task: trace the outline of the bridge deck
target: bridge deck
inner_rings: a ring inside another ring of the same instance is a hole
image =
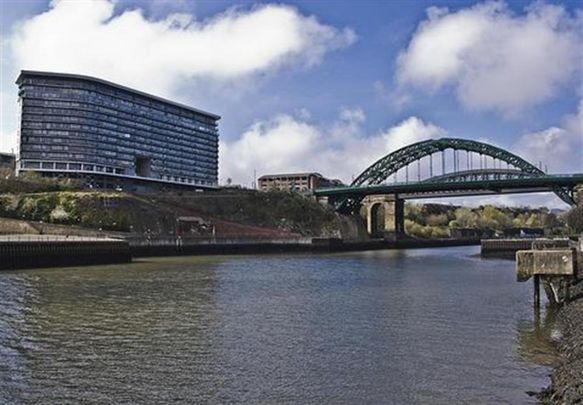
[[[394,194],[400,198],[407,199],[464,196],[470,195],[503,194],[534,192],[549,192],[558,187],[573,187],[579,184],[583,184],[583,173],[565,175],[548,175],[526,178],[470,181],[453,182],[449,181],[399,183],[370,186],[349,186],[315,189],[313,195],[332,197],[363,197],[369,195]]]

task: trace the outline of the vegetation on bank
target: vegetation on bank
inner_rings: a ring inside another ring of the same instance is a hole
[[[34,173],[24,173],[18,177],[2,172],[0,176],[0,217],[37,221],[58,224],[73,225],[110,231],[168,233],[175,229],[177,215],[200,215],[252,226],[265,227],[305,235],[337,234],[339,230],[339,219],[333,210],[295,193],[273,191],[265,193],[249,190],[236,190],[221,192],[198,193],[192,192],[136,195],[120,192],[83,190],[81,182],[71,179],[47,178]]]
[[[512,228],[541,228],[550,229],[552,233],[561,235],[565,234],[581,232],[581,227],[583,220],[583,211],[582,207],[576,207],[565,213],[558,215],[552,212],[547,208],[526,208],[496,207],[492,205],[487,205],[474,208],[436,204],[423,204],[407,203],[405,207],[405,225],[406,233],[412,236],[427,238],[435,238],[448,237],[452,229],[471,229],[481,231],[500,233]]]
[[[48,192],[61,191],[70,191],[81,190],[83,185],[81,182],[74,179],[62,178],[53,178],[45,177],[33,172],[22,173],[19,177],[14,176],[10,170],[0,170],[0,194],[11,193],[15,194],[26,193]]]
[[[157,222],[173,223],[174,219],[159,209],[149,210],[137,200],[123,193],[105,192],[83,192],[61,191],[57,192],[27,193],[21,194],[6,194],[0,195],[0,216],[4,217],[68,225],[78,225],[83,227],[103,230],[128,232],[132,230],[132,224],[136,224],[139,229],[144,222],[150,223],[154,217]],[[149,224],[154,230],[156,224]]]
[[[572,232],[579,233],[583,233],[583,206],[581,205],[571,209],[568,213],[566,213],[564,218],[566,223],[568,227]]]
[[[195,211],[203,215],[243,224],[283,230],[304,235],[331,235],[338,231],[340,218],[331,207],[327,207],[297,193],[278,191],[259,192],[252,190],[236,190],[205,193],[193,193],[178,195],[170,194],[151,198],[152,202],[169,206],[177,206]]]
[[[28,193],[8,193],[0,194],[0,217],[43,222],[52,224],[75,225],[87,228],[111,231],[131,232],[162,235],[174,234],[176,230],[176,219],[181,216],[201,216],[211,221],[222,220],[249,226],[265,228],[308,236],[340,236],[343,221],[333,210],[311,200],[294,193],[272,192],[265,193],[251,192],[222,193],[220,192],[198,193],[135,195],[121,192],[105,191],[49,191]]]

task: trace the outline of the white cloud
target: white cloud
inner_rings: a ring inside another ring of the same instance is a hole
[[[399,124],[387,130],[382,136],[384,138],[388,151],[393,151],[415,142],[438,137],[438,136],[446,134],[444,130],[430,123],[427,124],[417,117],[410,117]]]
[[[15,135],[11,133],[0,131],[0,152],[6,152],[10,153],[14,151],[15,151],[15,147],[14,143]]]
[[[164,95],[170,95],[175,87],[193,79],[221,81],[231,81],[252,75],[268,72],[291,63],[309,66],[319,63],[327,52],[350,45],[355,39],[355,33],[349,29],[340,30],[318,22],[315,17],[302,15],[295,8],[282,5],[262,5],[249,10],[233,8],[209,20],[199,21],[189,14],[174,14],[160,20],[147,20],[139,8],[115,15],[114,0],[76,1],[53,0],[48,11],[30,18],[21,25],[9,39],[17,68],[77,73],[97,76]]]
[[[223,181],[231,177],[235,182],[249,186],[253,180],[253,173],[255,169],[258,176],[269,173],[317,171],[328,177],[336,177],[348,183],[377,159],[405,145],[445,134],[444,130],[430,123],[426,123],[416,117],[411,117],[385,131],[372,136],[364,136],[362,125],[366,118],[362,110],[357,108],[342,108],[336,121],[326,127],[318,127],[301,118],[285,115],[279,115],[269,120],[256,122],[242,134],[240,138],[233,142],[220,142],[220,176]]]
[[[450,85],[455,88],[458,99],[465,108],[479,110],[495,110],[511,115],[556,96],[560,88],[576,76],[577,69],[581,69],[583,21],[581,17],[571,17],[563,7],[536,3],[527,9],[523,15],[515,16],[507,8],[503,2],[488,2],[454,12],[444,9],[428,8],[428,18],[420,24],[408,46],[398,57],[397,81],[402,87],[408,85],[433,91]]]
[[[238,140],[232,143],[220,142],[220,152],[221,178],[231,177],[235,182],[241,182],[249,185],[255,169],[260,175],[269,172],[306,170],[303,165],[307,163],[305,159],[308,155],[312,156],[310,149],[320,136],[318,129],[306,123],[287,115],[280,115],[267,122],[257,122],[247,129]]]
[[[535,165],[540,161],[548,167],[549,172],[553,173],[576,172],[583,172],[583,101],[581,101],[575,114],[568,115],[563,118],[560,125],[537,132],[523,134],[513,148],[519,155]]]

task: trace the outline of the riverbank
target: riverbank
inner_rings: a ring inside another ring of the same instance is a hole
[[[539,399],[542,404],[549,404],[553,405],[583,403],[583,280],[579,280],[578,284],[572,287],[571,292],[572,302],[559,310],[557,324],[562,334],[558,349],[559,355],[559,362],[553,371],[551,378],[551,385],[541,393]]]
[[[294,253],[332,253],[392,249],[408,249],[465,246],[479,244],[479,240],[467,239],[458,239],[416,240],[417,239],[391,240],[346,241],[336,238],[235,238],[193,239],[172,237],[164,238],[123,238],[115,239],[70,237],[51,235],[16,235],[0,237],[0,269],[34,268],[129,262],[134,258],[143,257],[170,256],[241,255]]]
[[[217,255],[303,253],[332,253],[390,249],[413,249],[477,245],[481,242],[477,239],[440,239],[428,240],[416,239],[388,240],[376,239],[365,241],[350,240],[346,241],[341,239],[333,238],[268,239],[231,239],[200,241],[196,243],[189,243],[183,239],[168,238],[163,240],[130,240],[130,249],[133,257],[139,257],[198,255]]]

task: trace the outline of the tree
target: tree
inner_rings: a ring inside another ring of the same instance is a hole
[[[541,226],[541,222],[538,215],[536,213],[532,213],[526,221],[526,226],[530,228],[540,227]]]
[[[437,215],[435,214],[431,214],[426,220],[426,224],[430,226],[443,226],[448,224],[448,216],[445,214],[441,214]]]
[[[501,230],[508,228],[512,225],[512,219],[503,212],[492,205],[488,205],[483,208],[480,218],[479,223],[482,224],[481,228],[488,228],[492,229]]]
[[[475,213],[471,209],[462,207],[455,210],[455,220],[450,222],[450,228],[475,228],[476,226],[477,217]]]
[[[583,206],[579,205],[579,206],[574,207],[567,213],[565,217],[567,224],[571,230],[576,233],[580,233],[583,232]]]
[[[424,225],[425,223],[424,204],[407,203],[405,206],[405,218],[409,219],[417,224]]]

